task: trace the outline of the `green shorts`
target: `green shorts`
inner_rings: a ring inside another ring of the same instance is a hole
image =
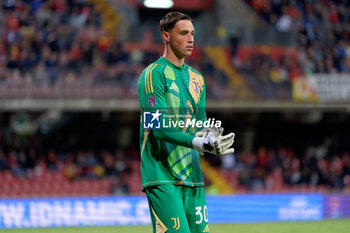
[[[196,233],[209,232],[207,208],[205,196],[204,187],[194,187],[170,185],[158,185],[149,187],[144,190],[146,193],[150,209],[153,231],[155,233]]]

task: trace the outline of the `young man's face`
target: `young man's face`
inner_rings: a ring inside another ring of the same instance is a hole
[[[194,39],[194,28],[192,22],[189,20],[181,20],[176,23],[174,27],[163,35],[165,42],[169,44],[171,48],[174,53],[178,58],[182,58],[187,57],[191,55],[193,49]]]

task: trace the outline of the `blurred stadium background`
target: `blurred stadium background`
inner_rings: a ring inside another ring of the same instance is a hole
[[[350,3],[345,0],[187,0],[159,1],[173,5],[170,9],[148,8],[144,4],[158,1],[127,0],[1,0],[0,17],[0,228],[150,224],[147,206],[141,188],[139,157],[139,114],[136,83],[142,70],[161,55],[163,46],[158,31],[159,20],[167,11],[176,10],[189,14],[193,19],[196,30],[196,49],[186,62],[204,74],[207,90],[207,115],[222,120],[225,129],[236,133],[235,154],[219,158],[208,155],[201,160],[206,181],[210,221],[215,223],[313,220],[350,217],[350,13]]]

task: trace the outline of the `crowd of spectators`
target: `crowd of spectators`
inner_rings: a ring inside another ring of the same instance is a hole
[[[137,50],[126,51],[125,44],[116,38],[112,38],[103,28],[103,21],[100,14],[89,1],[81,0],[37,0],[31,1],[23,0],[19,1],[5,0],[1,4],[0,14],[0,85],[6,86],[25,87],[37,86],[48,89],[54,86],[59,86],[67,88],[110,87],[115,91],[114,95],[125,96],[137,96],[136,84],[140,74],[145,67],[156,60],[161,54],[157,51],[141,51]],[[209,81],[218,77],[225,81],[223,74],[207,65],[208,59],[202,59],[199,67]],[[227,89],[227,82],[219,87],[212,87],[209,92],[213,98],[222,92],[222,89]],[[193,56],[197,61],[202,54],[199,47],[197,55]],[[3,88],[4,93],[9,88]]]
[[[303,152],[297,152],[290,147],[285,146],[275,147],[267,147],[261,146],[252,151],[238,150],[236,154],[221,157],[205,156],[211,164],[221,170],[225,170],[229,183],[235,188],[249,192],[253,191],[279,192],[289,190],[289,188],[308,187],[310,191],[322,188],[322,191],[340,191],[350,187],[350,153],[345,151],[338,151],[331,148],[329,142],[318,146],[311,146],[304,148]],[[80,149],[76,150],[62,150],[54,148],[44,150],[41,145],[31,146],[23,142],[14,142],[14,138],[22,136],[12,136],[12,141],[7,139],[3,127],[0,131],[0,172],[9,171],[19,179],[33,179],[42,172],[43,165],[50,172],[61,172],[67,180],[96,179],[110,178],[114,180],[115,186],[111,193],[125,194],[129,193],[130,182],[125,178],[137,174],[137,182],[141,182],[139,173],[140,165],[138,148],[134,146],[122,148],[117,146],[115,150]]]
[[[257,93],[259,97],[266,99],[291,99],[291,80],[294,78],[303,77],[301,64],[295,61],[288,52],[283,52],[283,55],[277,59],[272,58],[271,55],[264,51],[263,49],[259,50],[257,49],[249,58],[238,63],[234,63],[234,66],[238,68],[241,74],[247,81],[252,89]]]
[[[261,147],[252,153],[248,152],[244,152],[237,154],[236,162],[226,168],[234,173],[238,181],[237,183],[251,191],[259,191],[263,190],[278,191],[282,191],[289,188],[298,187],[306,187],[312,190],[322,187],[323,191],[330,190],[334,190],[338,191],[350,186],[350,153],[346,152],[340,153],[330,153],[327,147],[321,146],[317,147],[309,147],[304,155],[298,155],[291,149],[286,147],[274,148],[269,148]]]
[[[126,50],[124,43],[110,36],[103,28],[103,20],[100,14],[89,1],[81,0],[36,0],[32,1],[24,0],[17,1],[11,0],[4,0],[1,5],[0,14],[0,87],[20,86],[25,87],[38,86],[43,88],[49,88],[53,86],[61,86],[69,88],[103,87],[110,87],[114,90],[116,97],[120,91],[120,96],[136,96],[136,82],[142,70],[161,55],[158,51],[151,51]],[[343,0],[332,1],[326,0],[275,0],[271,1],[263,0],[256,1],[246,0],[266,24],[275,27],[276,31],[293,33],[297,39],[298,54],[296,58],[291,59],[288,52],[277,59],[264,50],[257,49],[251,57],[242,61],[235,59],[239,48],[239,33],[235,34],[230,40],[232,47],[233,64],[242,75],[248,79],[249,86],[262,98],[291,99],[291,80],[312,73],[348,73],[350,69],[349,30],[347,26],[350,22],[350,4]],[[233,97],[232,93],[228,87],[228,77],[222,72],[215,69],[213,65],[198,46],[196,53],[187,61],[203,73],[207,82],[208,98]],[[3,92],[10,89],[4,87]]]
[[[84,178],[100,178],[108,176],[117,177],[131,173],[130,163],[139,158],[137,148],[126,146],[110,146],[111,149],[103,149],[108,147],[89,145],[83,139],[83,132],[76,136],[70,141],[78,141],[70,144],[69,139],[58,142],[57,133],[50,136],[34,131],[26,131],[23,126],[23,130],[15,130],[19,127],[4,119],[4,115],[0,115],[0,139],[0,171],[9,170],[18,178],[33,178],[37,172],[41,172],[39,168],[43,163],[48,171],[58,171],[63,173],[66,178],[72,180]],[[89,137],[96,142],[99,134],[96,130],[91,129],[89,132],[93,131],[96,132]],[[54,143],[49,142],[53,137]],[[69,131],[72,135],[73,130]]]
[[[4,150],[0,148],[0,172],[9,171],[18,179],[25,180],[34,180],[38,177],[42,176],[46,176],[47,172],[58,172],[64,175],[67,180],[73,181],[87,179],[98,179],[107,178],[112,179],[114,185],[110,190],[111,194],[128,194],[130,183],[125,179],[132,173],[138,173],[132,165],[134,160],[138,160],[136,149],[118,149],[113,152],[105,150],[101,151],[87,150],[80,150],[76,152],[59,152],[52,149],[45,152],[41,152],[34,148],[26,149],[24,148]],[[48,171],[43,174],[43,170]]]
[[[37,149],[24,147],[17,148],[5,149],[0,148],[0,171],[9,170],[19,178],[33,178],[37,165],[44,163],[48,170],[53,171],[62,171],[67,179],[94,178],[99,178],[107,176],[118,176],[131,172],[127,162],[129,162],[138,158],[136,149],[118,149],[112,153],[112,152],[106,150],[100,151],[95,151],[91,149],[87,150],[81,150],[74,152],[60,152],[52,149],[42,152]]]
[[[249,58],[241,59],[239,55],[240,45],[240,29],[233,34],[229,41],[232,65],[236,68],[246,80],[249,85],[259,97],[266,99],[274,98],[281,99],[291,99],[291,84],[295,79],[318,73],[338,74],[341,73],[350,73],[350,44],[349,38],[350,32],[349,28],[350,22],[350,5],[348,1],[342,0],[268,0],[245,0],[258,15],[260,27],[265,28],[272,28],[281,35],[289,34],[289,37],[295,37],[296,41],[297,56],[293,57],[288,51],[287,47],[284,48],[283,56],[275,57],[266,49],[257,48]]]
[[[297,187],[302,186],[312,188],[324,187],[323,191],[332,190],[338,191],[350,186],[350,154],[345,152],[337,154],[328,154],[326,148],[320,148],[310,147],[303,156],[296,155],[292,149],[282,147],[277,149],[261,147],[257,151],[251,152],[240,152],[233,157],[230,155],[223,157],[220,166],[227,170],[235,180],[233,183],[247,191],[279,191],[288,190],[288,187]],[[50,150],[45,153],[41,153],[34,149],[18,149],[4,150],[0,149],[0,172],[6,171],[10,171],[19,179],[32,179],[36,174],[41,172],[39,164],[44,164],[50,172],[58,171],[63,173],[66,178],[70,180],[85,179],[96,179],[108,177],[123,181],[122,185],[125,193],[128,193],[128,182],[121,178],[129,174],[140,172],[130,166],[131,162],[135,161],[139,162],[138,155],[136,148],[122,150],[121,148],[113,152],[107,151],[82,150],[75,152],[57,152]]]
[[[317,73],[350,73],[350,60],[349,39],[350,31],[348,26],[350,22],[350,5],[348,1],[344,0],[312,0],[308,1],[300,0],[258,0],[260,1],[247,0],[248,4],[256,11],[262,20],[269,25],[273,26],[277,31],[284,32],[289,32],[295,35],[297,39],[297,44],[299,51],[298,64],[300,64],[304,74]]]
[[[103,28],[101,16],[89,2],[81,0],[39,0],[29,1],[23,0],[19,1],[5,0],[2,4],[0,11],[0,83],[16,85],[38,85],[42,86],[63,85],[73,86],[77,83],[81,86],[108,84],[113,83],[128,88],[132,86],[134,81],[143,67],[129,59],[128,54],[123,51],[123,46],[116,40],[112,40]]]

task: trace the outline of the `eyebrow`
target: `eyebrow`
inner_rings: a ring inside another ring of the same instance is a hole
[[[191,32],[195,33],[195,30],[191,30],[191,31],[187,29],[182,29],[184,30],[180,30],[180,32]]]

